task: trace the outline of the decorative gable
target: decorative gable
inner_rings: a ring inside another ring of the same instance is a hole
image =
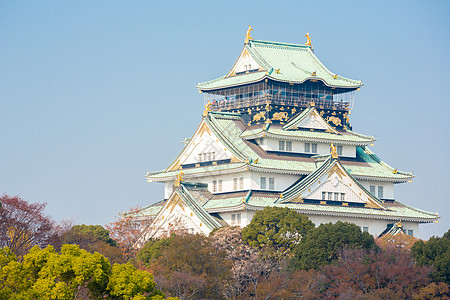
[[[322,130],[329,132],[339,134],[338,132],[323,119],[313,105],[311,105],[298,115],[291,119],[291,121],[282,128],[285,130],[307,129]]]
[[[226,77],[228,77],[247,72],[254,71],[262,71],[263,69],[249,53],[245,46],[233,67],[227,75]]]
[[[162,237],[170,235],[170,233],[175,232],[185,231],[192,234],[199,233],[207,235],[211,232],[212,229],[221,227],[221,224],[210,216],[202,207],[198,201],[192,197],[187,189],[181,186],[174,189],[171,195],[162,209],[161,209],[152,222],[143,232],[137,243],[137,244],[141,246],[149,239],[155,237]]]
[[[184,166],[182,165],[200,164],[204,162],[213,161],[211,162],[218,161],[229,160],[233,162],[239,161],[223,143],[219,139],[203,120],[195,133],[178,157],[167,170],[168,171],[178,170]]]
[[[282,193],[287,197],[279,198],[278,202],[287,203],[311,203],[350,206],[365,207],[379,209],[386,209],[381,205],[379,200],[372,195],[367,191],[355,180],[348,173],[340,163],[338,159],[333,159],[329,158],[321,167],[309,175],[303,180],[294,186],[292,186]]]

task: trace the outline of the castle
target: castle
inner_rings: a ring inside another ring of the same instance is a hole
[[[164,200],[145,207],[136,213],[136,217],[153,219],[150,225],[143,232],[139,243],[143,243],[150,238],[164,236],[181,226],[187,232],[209,234],[213,229],[229,225],[246,226],[257,211],[267,206],[287,207],[306,215],[316,224],[341,221],[351,222],[377,237],[401,225],[405,234],[415,236],[421,223],[436,222],[440,216],[407,205],[397,200],[394,193],[394,185],[412,181],[413,173],[400,171],[390,166],[368,149],[377,140],[373,137],[355,132],[350,123],[351,106],[356,93],[363,85],[361,81],[349,79],[328,70],[315,55],[309,34],[305,45],[253,40],[249,26],[241,53],[229,72],[220,78],[198,84],[197,88],[204,95],[205,107],[202,120],[192,137],[185,141],[185,148],[164,171],[147,173],[146,177],[149,182],[160,182],[165,184]]]

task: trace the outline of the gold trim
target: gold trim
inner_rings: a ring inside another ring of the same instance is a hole
[[[245,44],[248,44],[250,40],[254,40],[253,39],[251,36],[251,31],[254,31],[250,25],[249,25],[248,29],[245,35]]]

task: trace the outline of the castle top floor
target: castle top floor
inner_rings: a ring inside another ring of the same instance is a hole
[[[268,104],[274,109],[273,113],[296,112],[303,111],[312,101],[319,110],[323,109],[325,114],[330,111],[340,111],[342,115],[349,110],[354,97],[354,91],[359,89],[363,85],[361,81],[349,79],[329,71],[314,54],[309,34],[305,45],[254,40],[250,35],[251,27],[246,36],[244,47],[237,60],[231,69],[225,76],[206,82],[197,84],[198,91],[205,94],[205,104],[211,101],[211,110],[218,111],[238,112],[245,115],[250,114],[250,110],[259,111]],[[252,117],[244,118],[252,121]]]

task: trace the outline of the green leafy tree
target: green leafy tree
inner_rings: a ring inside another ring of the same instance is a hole
[[[118,247],[117,243],[111,238],[108,230],[99,225],[86,225],[82,224],[73,226],[68,230],[62,233],[60,237],[60,244],[76,244],[81,248],[91,253],[97,252],[109,258],[111,264],[118,263],[124,263],[125,261],[122,251]]]
[[[155,284],[153,280],[153,275],[147,272],[135,268],[131,264],[127,263],[128,264],[116,264],[113,266],[108,285],[109,294],[111,299],[149,299],[144,295],[151,295],[152,299],[163,299],[164,295],[159,291],[155,290]]]
[[[352,248],[370,249],[375,247],[375,242],[373,237],[367,232],[361,232],[360,228],[354,224],[341,222],[322,224],[318,227],[310,231],[308,235],[294,248],[293,266],[297,269],[305,269],[307,270],[312,268],[316,269],[323,265],[326,265],[338,259],[338,250],[342,249],[345,246]]]
[[[411,249],[411,253],[413,257],[418,265],[426,265],[433,266],[434,270],[430,274],[431,279],[436,282],[442,281],[450,285],[450,229],[441,237],[432,237],[426,242],[422,241],[418,241],[413,245]]]
[[[41,249],[35,246],[23,257],[23,261],[18,262],[16,256],[7,248],[0,249],[0,299],[126,299],[163,299],[163,294],[155,289],[155,285],[152,274],[144,271],[136,270],[131,264],[123,265],[115,264],[112,270],[108,259],[99,253],[90,253],[76,246],[67,244],[62,246],[60,254],[51,246]]]
[[[301,239],[307,235],[308,231],[314,228],[314,224],[309,220],[307,216],[298,213],[288,208],[267,207],[260,211],[256,212],[256,213],[249,225],[246,226],[242,231],[242,240],[251,246],[260,248],[267,247],[267,246],[278,250],[290,249],[294,245],[299,243]]]
[[[102,241],[112,246],[117,246],[117,244],[110,236],[109,231],[100,225],[88,225],[83,224],[77,225],[72,226],[70,230],[62,234],[61,239],[63,243],[67,243],[69,244],[74,243],[79,245],[87,243],[94,243],[98,241]]]

